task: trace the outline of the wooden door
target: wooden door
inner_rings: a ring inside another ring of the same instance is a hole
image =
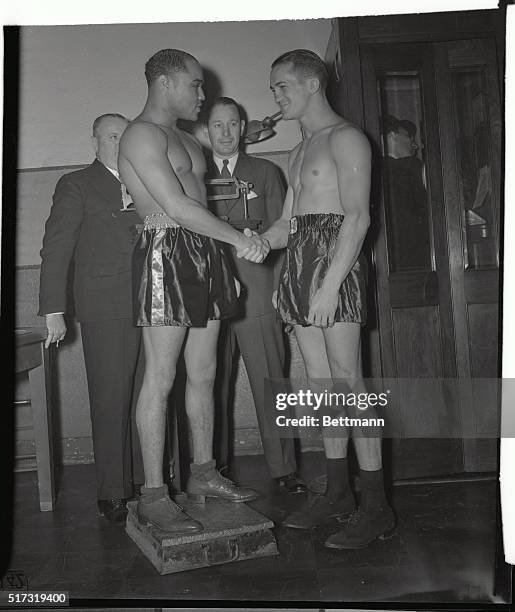
[[[501,189],[501,159],[502,127],[500,105],[500,88],[495,43],[493,39],[486,38],[447,42],[434,45],[438,110],[442,148],[442,172],[446,204],[449,250],[449,266],[453,296],[455,335],[459,340],[456,346],[457,374],[459,378],[497,378],[499,374],[499,241]],[[495,470],[497,457],[496,441],[492,439],[467,439],[463,441],[464,471]],[[474,402],[463,408],[463,419],[469,423],[491,419],[497,408],[492,402],[486,405]]]
[[[375,272],[382,373],[384,378],[418,379],[423,378],[446,379],[459,377],[496,376],[497,351],[496,332],[498,215],[494,204],[499,202],[498,143],[494,129],[487,143],[487,128],[498,118],[498,91],[491,91],[497,73],[488,50],[489,41],[450,43],[363,44],[361,48],[365,129],[375,145],[375,165],[380,168],[373,200],[373,216],[377,224],[373,255]],[[389,444],[392,471],[395,478],[417,477],[494,468],[495,448],[491,440],[484,442],[455,438],[425,438],[413,439],[392,439]],[[443,408],[456,422],[474,419],[475,410],[449,399]],[[424,420],[424,415],[411,412],[408,418]],[[474,212],[481,206],[488,208],[484,215]],[[488,330],[487,346],[481,329]],[[480,216],[488,227],[478,227]],[[406,415],[406,407],[398,406],[400,413]],[[472,91],[475,102],[465,99]]]

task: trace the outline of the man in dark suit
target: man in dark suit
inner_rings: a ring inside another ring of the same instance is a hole
[[[431,269],[431,251],[427,193],[424,181],[424,164],[417,155],[418,146],[415,139],[417,130],[415,124],[408,119],[398,120],[391,115],[387,117],[385,130],[387,155],[385,165],[387,174],[388,192],[387,213],[388,217],[393,265],[395,272],[413,269]]]
[[[296,466],[293,439],[281,438],[279,430],[275,424],[275,408],[265,402],[264,378],[284,378],[285,349],[282,325],[278,320],[272,302],[272,296],[276,283],[277,258],[271,258],[260,265],[232,256],[236,274],[242,284],[241,311],[239,316],[226,322],[220,334],[219,381],[219,409],[217,416],[220,433],[219,461],[227,466],[228,454],[228,417],[227,412],[230,394],[230,382],[236,346],[240,349],[251,385],[265,457],[271,476],[289,492],[302,492],[306,490],[305,484],[295,476]],[[239,150],[239,145],[244,126],[237,103],[233,99],[224,97],[214,100],[209,113],[207,131],[212,149],[205,178],[223,178],[234,177],[253,184],[248,197],[249,217],[263,221],[257,232],[264,231],[281,215],[285,192],[278,168],[269,161],[252,157]],[[243,198],[210,201],[211,211],[224,220],[242,227],[241,223],[244,219]]]
[[[131,427],[131,398],[136,395],[135,378],[140,346],[140,329],[132,325],[131,269],[132,233],[140,218],[129,206],[130,199],[117,175],[118,142],[129,121],[119,114],[105,114],[94,120],[92,141],[96,155],[95,161],[86,168],[63,176],[56,185],[51,212],[46,224],[41,254],[40,301],[39,316],[45,316],[48,333],[45,346],[62,341],[66,333],[65,313],[69,310],[66,300],[68,275],[72,266],[74,275],[74,303],[76,318],[80,323],[88,385],[96,474],[99,513],[112,523],[124,522],[127,512],[124,501],[133,495],[133,485],[144,481],[141,463],[141,456],[135,427]]]

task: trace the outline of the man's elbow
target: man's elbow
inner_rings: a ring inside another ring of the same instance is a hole
[[[368,211],[355,211],[357,212],[346,215],[346,217],[353,226],[356,233],[364,236],[368,230],[371,222],[370,215]]]
[[[364,233],[366,233],[370,227],[371,221],[370,215],[368,211],[361,213],[359,217],[359,221],[360,227]]]

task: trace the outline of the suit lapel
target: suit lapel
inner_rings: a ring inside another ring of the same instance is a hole
[[[88,169],[88,173],[91,184],[94,189],[103,199],[108,201],[112,207],[119,208],[121,207],[121,183],[104,165],[97,160],[95,160]]]
[[[211,152],[208,156],[206,177],[209,178],[220,178],[220,173],[216,164],[214,161],[212,153]]]
[[[240,151],[238,157],[236,164],[234,169],[233,176],[241,180],[247,181],[249,178],[251,170],[251,166],[249,157],[244,153]]]

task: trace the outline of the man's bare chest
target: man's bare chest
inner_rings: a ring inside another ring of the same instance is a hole
[[[294,188],[323,186],[328,181],[334,180],[335,167],[331,156],[327,139],[320,139],[310,143],[303,144],[299,150],[291,167],[291,181]]]

